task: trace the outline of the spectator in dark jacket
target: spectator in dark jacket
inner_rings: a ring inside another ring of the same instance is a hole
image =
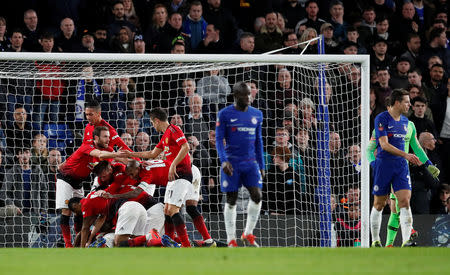
[[[32,165],[30,161],[31,155],[30,149],[26,148],[17,148],[16,153],[17,163],[12,168],[7,171],[5,181],[0,191],[0,200],[4,201],[6,206],[10,205],[15,206],[18,214],[25,214],[45,212],[48,207],[48,182],[44,180],[43,172],[39,166]]]
[[[265,19],[266,22],[264,26],[261,27],[260,33],[256,35],[255,40],[255,52],[260,53],[271,51],[277,49],[282,48],[283,43],[282,32],[276,25],[277,21],[277,16],[275,12],[270,12],[266,14]]]

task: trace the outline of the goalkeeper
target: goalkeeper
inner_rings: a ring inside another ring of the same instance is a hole
[[[433,165],[420,145],[417,139],[416,129],[414,124],[412,121],[408,121],[407,133],[405,137],[405,152],[408,153],[410,145],[414,152],[418,157],[420,161],[424,164],[427,169],[436,180],[439,175],[440,171],[437,167]],[[391,200],[391,205],[390,203],[391,212],[390,217],[388,223],[387,230],[386,247],[392,247],[398,231],[400,218],[399,215],[399,210],[398,203],[397,199],[392,192],[390,196]],[[368,146],[367,153],[369,162],[372,166],[375,159],[374,151],[375,153],[376,145],[375,130],[373,130],[371,138]],[[412,228],[411,237],[417,237],[418,233]]]

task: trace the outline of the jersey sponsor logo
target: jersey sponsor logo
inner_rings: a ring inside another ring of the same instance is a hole
[[[251,120],[251,121],[253,124],[257,124],[257,120],[256,117],[253,117]]]
[[[245,127],[237,127],[237,130],[240,132],[247,132],[251,135],[254,135],[255,133],[256,128],[255,130],[255,128]]]
[[[237,117],[236,119],[230,119],[230,122],[234,122],[237,121]]]

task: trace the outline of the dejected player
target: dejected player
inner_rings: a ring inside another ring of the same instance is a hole
[[[375,119],[375,135],[377,142],[377,154],[374,164],[374,185],[373,190],[374,198],[374,202],[370,217],[372,240],[372,247],[381,247],[379,234],[382,218],[382,212],[391,189],[391,185],[398,202],[400,210],[400,223],[402,230],[403,246],[410,246],[412,243],[410,239],[410,235],[412,228],[412,215],[410,207],[411,188],[411,184],[408,165],[408,161],[414,165],[420,165],[421,163],[418,157],[413,154],[405,153],[405,139],[408,127],[408,119],[401,114],[408,112],[410,105],[409,94],[407,91],[398,89],[393,91],[390,97],[389,110],[379,114]]]
[[[236,247],[236,203],[238,195],[238,189],[243,185],[250,191],[250,198],[247,210],[247,221],[245,230],[240,238],[246,245],[258,247],[253,232],[259,217],[261,206],[261,198],[262,178],[264,175],[264,167],[262,134],[261,130],[263,119],[262,112],[255,108],[249,106],[251,93],[250,88],[245,82],[237,82],[233,88],[234,104],[224,108],[219,112],[216,127],[216,144],[217,150],[221,163],[221,191],[226,193],[226,201],[224,211],[224,216],[227,235],[227,240],[229,247]]]
[[[96,163],[102,159],[107,159],[114,158],[118,156],[109,145],[110,139],[110,133],[108,127],[100,126],[95,128],[92,134],[94,140],[92,144],[83,144],[62,164],[59,167],[57,175],[56,190],[56,209],[61,209],[61,219],[60,224],[66,248],[67,247],[72,247],[72,244],[69,223],[71,212],[67,205],[67,201],[73,197],[84,197],[84,192],[82,186],[82,182],[88,178]],[[80,221],[76,219],[74,223],[76,232],[79,232],[80,228]]]
[[[440,171],[430,160],[420,145],[419,141],[417,140],[416,129],[414,123],[409,120],[408,125],[407,133],[405,137],[405,152],[408,153],[410,146],[428,171],[434,178],[438,178]],[[394,194],[390,193],[390,204],[391,212],[387,227],[386,247],[392,247],[399,227],[399,214],[398,201]],[[377,145],[375,135],[375,130],[373,130],[371,138],[368,147],[367,152],[369,163],[374,164],[373,161],[375,161],[375,157],[374,153]],[[412,230],[410,239],[413,240],[419,233],[413,229]],[[425,171],[422,172],[426,173]]]

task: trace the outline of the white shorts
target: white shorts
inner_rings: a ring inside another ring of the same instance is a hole
[[[200,185],[189,184],[188,186],[188,190],[186,196],[185,201],[190,200],[198,201],[200,196]]]
[[[145,227],[147,218],[147,214],[145,209],[140,203],[133,201],[127,201],[119,208],[118,213],[118,218],[116,226],[115,235],[129,235],[140,236],[146,234]]]
[[[176,205],[177,207],[181,207],[185,201],[189,186],[191,184],[188,180],[184,179],[177,179],[177,180],[169,182],[168,182],[165,193],[164,199],[164,203],[167,204]]]
[[[201,181],[201,174],[198,168],[194,165],[192,165],[192,171],[193,177],[192,182],[193,183],[188,186],[188,192],[186,196],[186,200],[193,200],[198,201],[200,197]]]
[[[164,211],[164,204],[160,203],[158,203],[153,206],[147,210],[147,219],[145,232],[150,232],[151,229],[156,229],[162,236],[164,233],[164,224],[165,220]]]
[[[71,198],[76,197],[83,198],[84,196],[84,192],[83,188],[78,189],[74,189],[70,184],[65,181],[61,179],[57,179],[56,186],[56,196],[55,203],[56,209],[59,209],[68,208],[68,204],[67,203]]]

